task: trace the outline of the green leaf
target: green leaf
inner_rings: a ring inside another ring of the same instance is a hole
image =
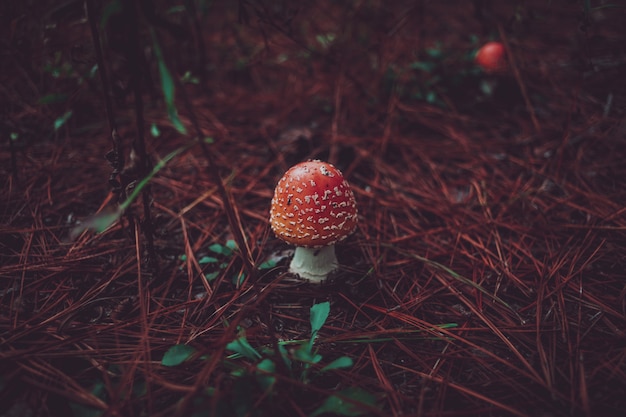
[[[73,113],[71,110],[65,113],[54,121],[54,130],[56,131],[62,127],[71,117]]]
[[[70,239],[73,240],[86,230],[91,230],[97,233],[101,233],[112,225],[121,217],[123,210],[119,207],[113,210],[109,209],[106,209],[101,212],[83,220],[80,224],[74,227],[70,232]]]
[[[233,252],[228,246],[225,246],[218,243],[216,243],[209,246],[208,249],[213,252],[222,255],[227,256],[231,256]]]
[[[210,282],[217,278],[219,275],[220,271],[213,271],[215,272],[208,273],[204,275],[206,280]]]
[[[92,79],[94,78],[96,73],[97,73],[98,67],[98,65],[96,64],[94,65],[93,65],[89,72],[89,78]]]
[[[310,310],[311,337],[308,343],[304,345],[307,352],[311,357],[314,341],[318,332],[324,324],[328,317],[330,310],[330,302],[324,302],[317,304],[313,305]]]
[[[197,77],[193,76],[191,72],[190,71],[186,71],[184,75],[180,78],[181,82],[185,83],[198,84],[199,84],[199,80]]]
[[[437,96],[435,92],[431,91],[429,91],[426,96],[426,101],[431,104],[435,103],[437,100]]]
[[[414,69],[422,71],[429,73],[433,71],[437,66],[435,63],[427,61],[426,62],[422,61],[417,61],[412,63],[408,66],[412,69]]]
[[[482,80],[480,83],[480,88],[481,92],[487,96],[492,96],[494,92],[494,87],[496,86],[494,83],[487,80]]]
[[[162,359],[161,364],[164,366],[170,367],[177,366],[188,360],[192,355],[196,353],[196,349],[191,346],[187,345],[179,344],[171,347],[164,355]]]
[[[238,275],[233,275],[232,279],[232,283],[237,286],[241,286],[244,281],[246,277],[245,272],[244,274],[243,272]]]
[[[238,247],[235,241],[231,239],[226,241],[226,247],[230,249],[232,251],[234,251],[238,249]]]
[[[281,357],[287,368],[287,369],[291,370],[292,368],[292,362],[290,358],[287,350],[284,345],[280,344],[278,346],[278,353],[279,351]]]
[[[294,358],[302,362],[309,364],[313,364],[321,362],[322,356],[319,354],[312,352],[312,345],[308,343],[304,343],[306,344],[301,345],[298,349],[294,351]]]
[[[157,58],[162,90],[166,103],[166,107],[169,118],[173,125],[182,135],[187,133],[186,129],[178,115],[175,103],[175,86],[173,78],[166,64],[162,51],[158,42],[154,31],[152,31],[152,35],[155,57]]]
[[[336,359],[321,369],[320,372],[324,372],[330,370],[344,368],[348,368],[352,366],[353,366],[353,361],[350,357],[344,356],[343,356]]]
[[[231,342],[227,344],[226,349],[233,352],[240,354],[242,356],[251,360],[256,360],[261,359],[261,355],[250,345],[245,336],[240,336],[240,337]]]
[[[322,327],[326,321],[330,312],[330,302],[324,302],[317,304],[313,305],[310,310],[310,320],[312,335],[317,333]]]
[[[309,417],[315,417],[324,413],[330,413],[335,415],[350,416],[359,416],[368,413],[368,408],[376,406],[376,400],[375,396],[359,388],[351,387],[343,390],[334,395],[328,397],[323,404],[310,414]]]
[[[152,123],[150,129],[151,135],[156,138],[160,136],[160,131],[158,127],[155,123]]]
[[[274,260],[269,260],[260,264],[258,267],[259,270],[265,270],[274,268],[276,265],[276,261]]]
[[[204,256],[198,260],[198,263],[201,265],[205,264],[214,263],[218,262],[218,259],[214,257],[206,256]]]
[[[426,49],[426,54],[433,58],[441,58],[443,55],[443,50],[439,48],[430,48]]]
[[[316,36],[316,38],[317,42],[321,44],[322,47],[327,48],[333,43],[336,38],[336,35],[332,33],[329,33],[325,34],[320,34]]]
[[[276,377],[268,374],[273,374],[276,370],[276,366],[274,362],[267,358],[260,361],[257,365],[257,381],[263,390],[267,391],[274,385],[276,381]]]
[[[66,101],[67,97],[67,95],[62,93],[51,93],[40,98],[38,101],[39,104],[47,104],[58,103]]]

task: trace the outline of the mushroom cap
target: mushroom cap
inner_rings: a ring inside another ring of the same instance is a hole
[[[340,171],[332,165],[318,160],[311,160],[294,165],[289,169],[279,181],[276,187],[270,210],[270,221],[271,227],[277,237],[289,243],[299,246],[313,248],[331,245],[345,238],[355,230],[357,222],[357,211],[356,202],[352,190]]]
[[[491,41],[482,46],[477,52],[475,56],[475,63],[488,72],[501,72],[507,69],[506,54],[505,47],[501,42]]]

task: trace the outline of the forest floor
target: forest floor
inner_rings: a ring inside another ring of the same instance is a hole
[[[619,416],[626,407],[626,9],[618,5],[580,1],[431,2],[425,1],[224,1],[154,2],[86,1],[93,10],[87,19],[83,1],[5,2],[0,11],[9,24],[2,26],[0,181],[0,416],[315,416],[319,415],[434,416]],[[305,283],[287,271],[293,248],[276,238],[268,225],[269,207],[276,182],[291,165],[307,159],[324,159],[339,168],[352,186],[359,210],[358,230],[336,246],[340,269],[321,285]],[[493,39],[505,44],[509,66],[496,73],[485,72],[473,62],[478,47]],[[92,27],[101,40],[102,57],[95,46]]]

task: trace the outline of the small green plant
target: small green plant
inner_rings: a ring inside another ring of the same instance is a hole
[[[286,378],[299,381],[298,386],[314,383],[316,379],[330,371],[348,368],[354,364],[349,356],[340,356],[321,367],[323,357],[314,346],[319,331],[325,323],[330,312],[330,302],[323,302],[312,306],[310,310],[311,335],[309,339],[296,341],[288,341],[278,344],[277,352],[267,346],[257,350],[248,341],[243,331],[239,333],[238,337],[226,346],[226,350],[232,353],[224,364],[233,368],[230,374],[233,379],[233,392],[226,404],[220,404],[219,410],[223,410],[223,415],[258,415],[259,401],[252,393],[258,393],[263,401],[269,401],[277,396],[284,385],[279,385],[278,369],[286,369]],[[349,387],[325,398],[320,405],[308,415],[314,417],[330,411],[336,415],[357,416],[365,414],[367,410],[376,407],[377,397],[361,388]],[[169,349],[163,357],[162,366],[177,366],[197,355],[194,348],[183,345],[176,345]],[[241,359],[246,359],[251,366],[237,363]],[[197,410],[193,415],[198,416],[208,415]],[[209,389],[207,395],[214,391]]]
[[[199,259],[198,262],[201,266],[211,265],[213,266],[212,271],[205,273],[205,279],[212,281],[218,277],[229,265],[227,261],[233,254],[237,250],[237,246],[235,240],[228,240],[225,244],[215,243],[209,246],[208,250],[217,256],[204,256]],[[234,274],[231,280],[232,283],[237,286],[241,285],[246,277],[244,271],[238,274]]]
[[[327,319],[330,311],[330,305],[328,302],[312,305],[310,313],[311,337],[305,341],[297,341],[299,348],[288,350],[286,347],[287,343],[278,344],[279,355],[289,370],[291,377],[296,377],[301,381],[306,383],[310,382],[309,374],[312,366],[316,365],[322,360],[322,356],[314,349],[314,343],[318,333]],[[230,358],[244,357],[250,360],[255,360],[263,358],[263,355],[250,346],[246,339],[245,334],[242,334],[227,346],[227,350],[231,351],[236,353]],[[346,356],[343,356],[336,359],[319,370],[320,373],[335,369],[351,367],[353,364],[352,359]],[[273,350],[264,350],[263,354],[274,356]],[[300,370],[299,375],[296,375],[297,370]],[[298,362],[301,366],[295,366]]]
[[[198,264],[204,268],[204,277],[209,282],[213,281],[223,273],[228,267],[232,256],[238,249],[236,242],[230,238],[225,244],[215,243],[209,245],[208,250],[211,254],[201,256],[198,260]],[[276,266],[276,260],[270,259],[258,265],[257,269],[261,271],[270,269]],[[231,281],[234,285],[238,286],[242,284],[246,277],[245,273],[241,272],[233,275]],[[178,258],[182,261],[187,261],[187,255],[182,255]]]

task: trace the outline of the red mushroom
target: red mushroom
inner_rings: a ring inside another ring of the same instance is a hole
[[[298,163],[288,170],[279,181],[276,187],[270,210],[270,225],[277,237],[296,246],[296,250],[290,265],[290,272],[297,274],[303,279],[318,283],[324,281],[330,272],[334,271],[338,265],[334,247],[335,243],[344,239],[355,230],[357,222],[357,212],[356,203],[352,190],[340,171],[331,164],[315,160]]]
[[[493,41],[485,44],[478,50],[475,56],[475,63],[488,73],[496,73],[505,71],[507,67],[506,53],[504,45],[500,42]]]

